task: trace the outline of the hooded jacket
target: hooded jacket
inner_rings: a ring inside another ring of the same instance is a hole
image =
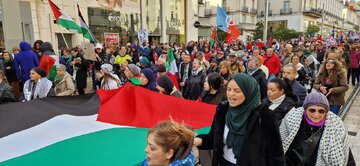
[[[40,62],[39,67],[45,71],[47,75],[50,73],[50,69],[52,68],[55,63],[56,60],[51,56],[56,54],[54,52],[52,46],[49,42],[45,42],[40,46],[40,50],[42,53],[40,60]]]
[[[35,67],[37,67],[39,66],[39,62],[36,54],[32,51],[31,50],[31,45],[28,43],[23,41],[23,42],[20,43],[20,52],[15,56],[14,61],[15,68],[17,77],[20,78],[23,83],[27,80],[30,79],[30,70]]]

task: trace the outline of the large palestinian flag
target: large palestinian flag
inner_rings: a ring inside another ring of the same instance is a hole
[[[148,128],[163,120],[169,120],[169,115],[175,120],[190,125],[195,128],[198,133],[206,133],[211,123],[215,110],[215,106],[158,94],[141,87],[125,84],[122,88],[110,91],[99,91],[95,95],[63,97],[53,97],[21,103],[14,103],[0,106],[0,166],[16,166],[29,165],[44,166],[85,165],[89,166],[96,165],[134,165],[142,161],[145,157],[144,149],[146,145],[146,137]]]

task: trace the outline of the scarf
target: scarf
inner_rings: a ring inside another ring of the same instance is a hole
[[[258,69],[258,67],[251,68],[249,67],[246,69],[248,74],[252,76]]]
[[[306,111],[304,111],[304,116],[307,123],[311,126],[320,127],[324,126],[326,119],[326,117],[324,117],[321,121],[316,123],[312,122],[306,113]]]
[[[196,76],[203,70],[200,66],[198,69],[193,69],[191,74],[193,75],[191,76]]]
[[[241,105],[234,107],[229,106],[229,109],[226,115],[226,120],[225,118],[226,126],[230,129],[226,139],[226,144],[228,148],[232,148],[236,159],[240,160],[240,155],[241,151],[244,141],[246,133],[246,128],[249,117],[253,111],[260,103],[260,91],[259,86],[256,80],[250,76],[246,74],[242,73],[237,73],[232,77],[240,88],[244,94],[245,99]]]
[[[191,151],[191,153],[184,159],[177,160],[170,163],[169,166],[194,166],[196,164],[196,160],[195,155],[193,151]],[[144,161],[137,165],[140,166],[149,166],[149,164],[147,160],[145,159]]]
[[[271,103],[271,105],[269,107],[270,110],[275,110],[284,100],[286,96],[284,93],[282,96],[278,97],[278,98],[273,100],[269,99],[269,100]]]
[[[29,79],[29,80],[25,82],[24,87],[24,95],[26,100],[28,101],[32,99],[38,98],[42,98],[47,97],[48,94],[52,86],[52,82],[45,77],[43,77],[35,84],[36,83],[35,82]],[[32,91],[34,90],[34,92],[32,95]],[[35,85],[34,87],[34,83]],[[34,88],[36,89],[33,89]]]

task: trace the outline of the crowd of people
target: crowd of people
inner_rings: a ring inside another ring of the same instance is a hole
[[[162,162],[173,163],[177,160],[192,160],[194,154],[189,146],[195,146],[204,151],[213,150],[209,155],[200,155],[200,162],[215,165],[285,165],[351,165],[354,161],[349,147],[347,133],[343,123],[337,115],[345,102],[345,92],[349,89],[349,85],[358,86],[359,80],[360,42],[350,39],[337,39],[330,37],[325,40],[303,38],[295,40],[264,42],[260,40],[245,43],[241,41],[230,44],[218,42],[211,44],[207,41],[180,43],[130,43],[121,46],[113,45],[105,47],[99,43],[95,44],[94,60],[86,59],[81,46],[60,49],[59,53],[55,53],[51,43],[37,40],[32,47],[28,42],[22,42],[10,52],[3,52],[0,61],[0,103],[32,100],[49,96],[60,96],[83,95],[89,89],[94,90],[101,89],[110,90],[119,88],[127,82],[161,94],[217,105],[217,109],[209,134],[199,135],[193,140],[189,141],[194,135],[193,131],[174,122],[163,122],[149,132],[146,153],[149,157],[141,165],[154,165]],[[161,137],[177,136],[171,133],[178,133],[185,143],[174,141],[174,146],[161,139]],[[160,161],[158,157],[165,159]]]

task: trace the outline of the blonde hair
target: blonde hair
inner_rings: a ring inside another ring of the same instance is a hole
[[[186,153],[188,149],[192,147],[195,133],[188,127],[185,126],[174,121],[164,121],[159,123],[156,126],[148,131],[148,137],[151,133],[154,136],[156,144],[157,144],[161,147],[164,152],[167,152],[172,149],[174,153],[170,160],[173,161],[180,158],[181,157]]]
[[[223,66],[227,68],[229,76],[231,76],[231,71],[230,73],[231,69],[229,63],[227,61],[224,61],[220,62],[220,63],[218,67],[219,69]]]

